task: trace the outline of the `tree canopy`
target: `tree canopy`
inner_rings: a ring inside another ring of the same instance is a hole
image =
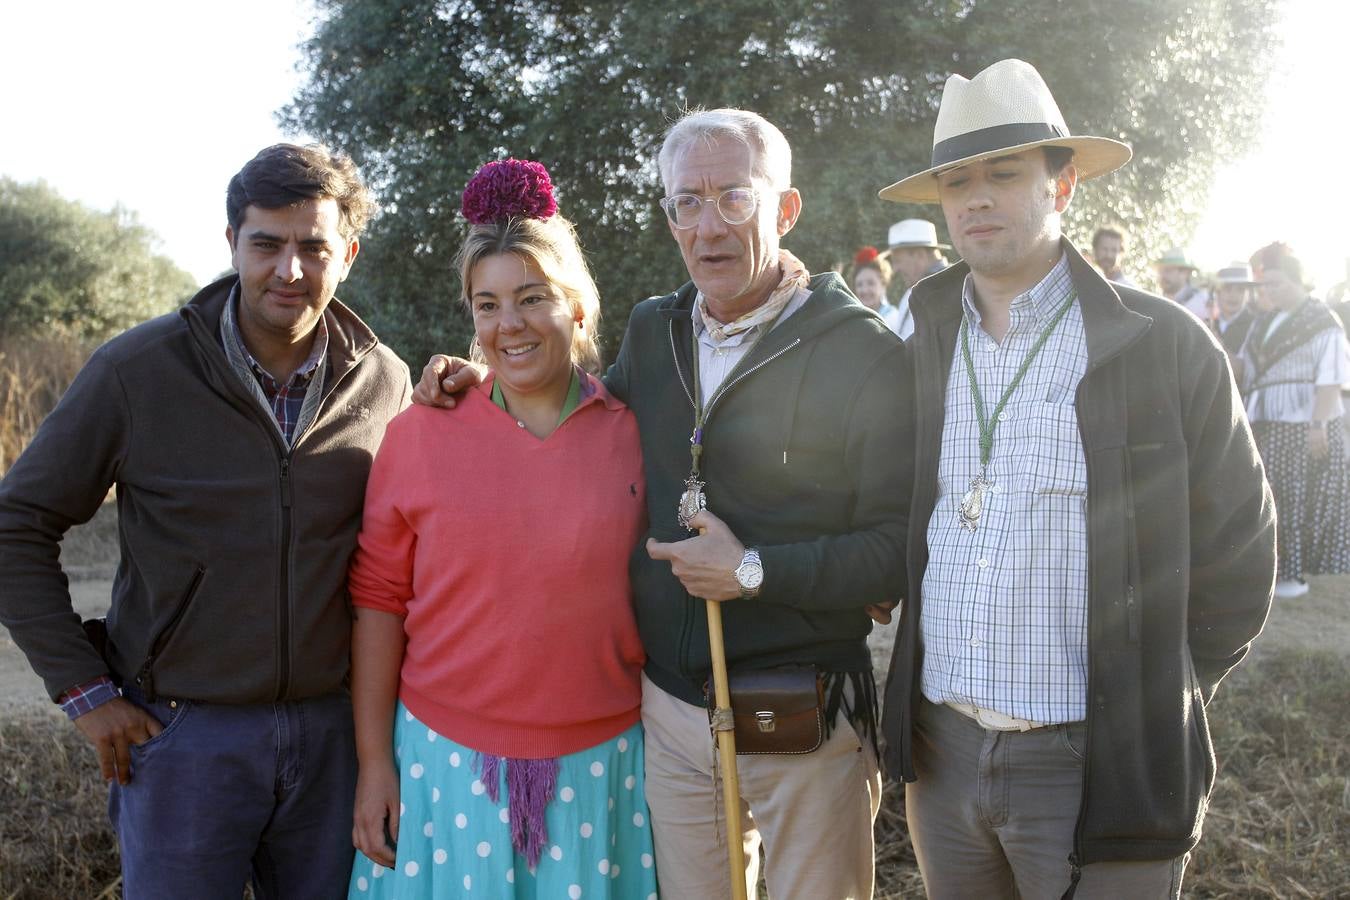
[[[1133,145],[1136,159],[1122,172],[1082,186],[1067,221],[1071,236],[1084,244],[1099,220],[1119,221],[1131,234],[1136,256],[1188,237],[1202,209],[1216,166],[1245,148],[1259,118],[1279,0],[1083,0],[1069,8],[1058,0],[920,0],[916,2],[691,0],[675,5],[645,0],[320,0],[317,31],[307,46],[308,80],[284,114],[288,122],[353,155],[383,200],[384,212],[374,223],[345,296],[353,297],[383,337],[417,367],[431,350],[464,351],[471,326],[455,308],[460,289],[450,264],[464,228],[458,212],[462,187],[480,164],[510,155],[543,161],[554,175],[562,211],[576,222],[601,290],[611,351],[634,301],[675,288],[687,278],[655,200],[662,194],[654,160],[665,128],[688,107],[740,106],[758,111],[783,130],[794,150],[794,182],[805,197],[802,218],[784,243],[815,272],[842,264],[864,243],[882,244],[889,224],[910,215],[942,221],[938,209],[879,202],[876,190],[927,165],[941,86],[952,71],[970,76],[1002,57],[1025,58],[1043,72],[1073,132],[1111,136]]]
[[[154,252],[154,235],[124,208],[101,213],[64,198],[44,182],[22,183],[0,176],[0,336],[10,339],[32,336],[66,336],[99,341],[141,321],[170,310],[192,295],[196,281],[167,258]]]

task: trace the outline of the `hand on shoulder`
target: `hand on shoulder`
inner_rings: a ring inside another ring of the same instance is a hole
[[[436,353],[429,359],[413,392],[412,400],[415,404],[451,409],[455,407],[457,396],[467,389],[482,382],[486,376],[486,369],[465,359]]]

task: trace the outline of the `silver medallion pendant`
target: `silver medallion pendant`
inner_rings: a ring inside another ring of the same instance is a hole
[[[960,525],[969,531],[974,532],[977,528],[982,514],[985,495],[989,489],[990,483],[983,477],[985,473],[981,472],[971,480],[968,490],[963,496],[958,508]]]
[[[693,530],[690,522],[695,515],[707,506],[707,500],[703,490],[705,483],[690,475],[685,482],[685,490],[682,494],[679,503],[677,513],[677,520],[680,525],[687,530]]]

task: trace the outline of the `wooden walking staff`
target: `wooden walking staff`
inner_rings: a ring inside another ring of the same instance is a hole
[[[722,777],[732,900],[746,900],[745,863],[741,837],[739,780],[737,771],[733,713],[731,707],[720,602],[705,599],[712,669],[715,707],[712,711],[711,724],[716,740]],[[695,530],[692,521],[707,505],[704,482],[700,479],[704,429],[706,414],[700,382],[698,337],[692,336],[692,371],[695,412],[694,426],[690,439],[691,469],[677,511],[677,522],[687,530]]]
[[[726,826],[732,900],[746,900],[745,865],[741,837],[739,780],[737,771],[733,716],[731,707],[723,637],[721,606],[719,602],[707,600],[706,604],[715,704],[711,720],[716,739],[723,782],[723,797]]]

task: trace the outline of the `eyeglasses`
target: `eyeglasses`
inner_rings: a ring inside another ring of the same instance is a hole
[[[712,202],[723,221],[729,225],[740,225],[746,223],[755,215],[758,205],[758,191],[752,188],[740,187],[726,190],[715,197],[705,197],[691,193],[679,193],[663,198],[659,202],[671,223],[678,229],[689,229],[697,226],[701,218],[704,204]]]

